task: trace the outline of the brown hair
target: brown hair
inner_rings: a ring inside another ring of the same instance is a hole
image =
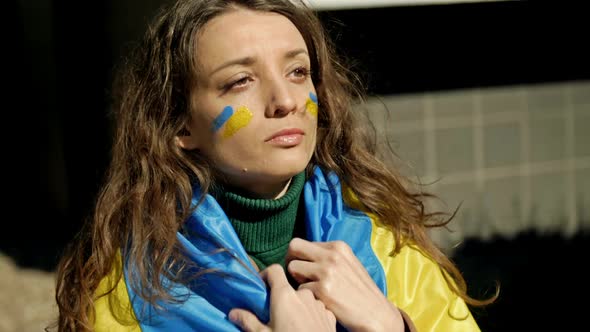
[[[354,118],[354,103],[364,99],[361,86],[356,78],[338,59],[315,14],[301,3],[295,4],[288,0],[189,0],[178,2],[158,15],[114,83],[114,112],[116,128],[111,159],[105,183],[100,191],[93,216],[70,246],[59,264],[56,294],[59,311],[58,330],[91,330],[96,289],[101,279],[110,272],[119,251],[135,272],[130,285],[138,295],[153,305],[158,299],[173,300],[161,282],[163,277],[178,282],[178,274],[171,271],[170,266],[177,272],[190,264],[184,257],[175,235],[191,211],[192,185],[196,182],[206,193],[212,184],[213,170],[208,161],[197,153],[180,149],[174,140],[190,119],[190,94],[198,73],[195,60],[198,55],[197,34],[209,20],[229,10],[240,8],[279,13],[290,19],[302,34],[310,53],[312,74],[321,110],[318,114],[318,142],[308,172],[316,165],[328,171],[334,171],[352,190],[368,210],[378,216],[383,224],[393,231],[396,244],[393,255],[406,243],[415,244],[438,263],[450,279],[449,286],[469,304],[478,305],[487,303],[468,297],[464,280],[455,266],[431,241],[426,234],[427,227],[441,225],[440,214],[425,212],[423,201],[427,194],[410,192],[402,182],[402,176],[376,158],[376,144],[365,135],[358,135],[362,128]]]

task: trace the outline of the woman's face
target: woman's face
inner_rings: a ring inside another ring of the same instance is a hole
[[[198,81],[192,93],[192,118],[188,128],[190,136],[179,136],[180,145],[187,149],[197,149],[214,163],[216,169],[224,175],[230,184],[262,197],[277,197],[291,177],[305,169],[311,158],[315,147],[318,109],[315,89],[310,74],[310,60],[305,41],[295,26],[284,16],[274,13],[260,12],[243,9],[236,9],[214,18],[204,26],[197,38],[197,63],[199,70]]]

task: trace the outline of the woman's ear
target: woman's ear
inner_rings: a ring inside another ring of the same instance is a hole
[[[181,148],[185,150],[193,150],[198,149],[198,144],[195,135],[191,135],[191,133],[188,129],[184,128],[177,134],[175,138],[176,144]]]

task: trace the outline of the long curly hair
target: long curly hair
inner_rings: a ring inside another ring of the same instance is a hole
[[[225,12],[239,8],[278,13],[290,19],[302,35],[307,45],[311,61],[312,77],[321,109],[318,114],[317,145],[307,170],[308,176],[314,166],[335,172],[351,189],[368,211],[378,216],[384,226],[392,230],[396,245],[391,254],[398,252],[403,245],[410,243],[417,246],[434,260],[444,271],[451,288],[470,305],[483,305],[492,300],[477,300],[467,295],[465,281],[456,267],[427,236],[427,228],[444,225],[449,219],[441,213],[427,213],[423,202],[429,195],[419,190],[412,190],[400,174],[379,159],[375,142],[358,120],[354,105],[364,100],[362,84],[337,56],[315,13],[303,4],[287,0],[181,0],[159,13],[150,26],[142,41],[124,63],[113,85],[113,110],[115,129],[111,161],[92,216],[68,248],[59,263],[56,293],[59,315],[56,325],[60,331],[92,331],[94,302],[100,294],[95,294],[99,281],[110,272],[119,252],[135,273],[130,285],[138,295],[153,304],[161,300],[174,301],[161,282],[163,278],[179,282],[179,271],[190,265],[177,242],[176,233],[191,212],[192,186],[197,183],[205,194],[214,182],[214,169],[207,159],[195,152],[180,149],[175,140],[190,119],[190,97],[199,73],[196,63],[200,48],[196,41],[199,32],[208,21]]]

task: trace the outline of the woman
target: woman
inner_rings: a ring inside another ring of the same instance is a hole
[[[416,327],[421,331],[470,331],[479,330],[466,305],[487,304],[467,296],[465,282],[458,271],[427,237],[426,227],[444,225],[437,213],[424,213],[423,193],[412,193],[401,176],[376,158],[374,146],[354,119],[352,103],[363,99],[352,75],[339,63],[314,14],[303,5],[286,0],[181,0],[157,17],[116,84],[116,133],[107,180],[101,191],[92,220],[60,262],[57,290],[60,330],[238,330],[333,330],[336,324],[349,330],[378,330],[401,331]]]

